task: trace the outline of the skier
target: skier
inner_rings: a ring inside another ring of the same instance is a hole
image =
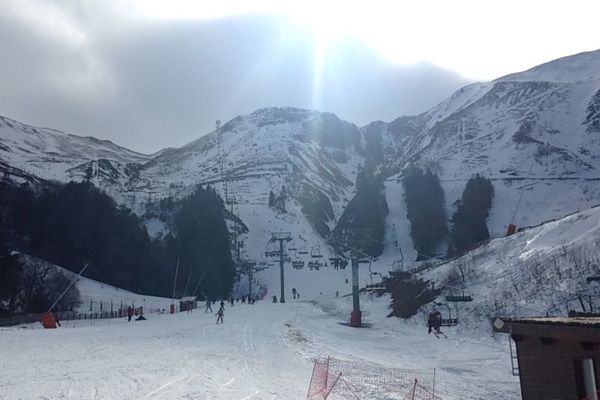
[[[441,329],[440,331],[442,321],[442,317],[441,313],[437,310],[434,309],[434,310],[429,313],[428,318],[427,324],[428,328],[428,333],[431,334],[432,330],[436,336],[441,333]]]
[[[134,311],[132,307],[130,305],[127,310],[128,322],[130,322],[133,315],[133,311]]]
[[[219,321],[222,325],[223,324],[224,308],[221,306],[218,311],[216,315],[217,315],[217,319],[216,324],[219,324]]]
[[[206,304],[205,313],[208,313],[210,309],[211,314],[213,312],[211,304],[211,301],[209,300],[207,300]]]
[[[223,300],[221,300],[220,304],[220,308],[223,308],[224,310],[224,306],[225,304]]]
[[[277,303],[278,302],[277,300],[277,296],[275,295],[273,295],[272,300],[273,303]]]
[[[296,294],[297,292],[295,288],[292,288],[293,299],[296,299]]]

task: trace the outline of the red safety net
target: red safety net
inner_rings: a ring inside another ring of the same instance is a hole
[[[364,400],[371,399],[402,400],[406,399],[415,400],[439,400],[439,397],[435,396],[435,369],[403,369],[387,367],[377,364],[360,361],[348,361],[328,358],[324,360],[315,360],[307,398],[312,399],[328,399],[332,400],[345,399],[357,399]]]
[[[332,373],[329,367],[330,358],[329,358],[324,361],[315,360],[307,397],[309,399],[327,399],[332,390],[339,380],[341,373],[336,374]]]

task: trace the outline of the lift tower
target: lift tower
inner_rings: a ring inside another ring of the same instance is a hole
[[[285,303],[284,273],[284,263],[288,258],[285,252],[284,247],[284,243],[292,240],[290,232],[272,232],[271,242],[279,242],[279,251],[278,251],[280,270],[280,282],[281,286],[280,303]]]

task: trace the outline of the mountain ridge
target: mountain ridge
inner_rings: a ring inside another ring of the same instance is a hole
[[[354,195],[356,175],[368,157],[377,157],[379,173],[385,178],[385,191],[390,210],[387,220],[386,246],[382,259],[392,261],[400,246],[408,259],[414,257],[403,206],[402,171],[410,163],[431,169],[439,175],[446,194],[446,211],[449,217],[467,179],[478,172],[493,179],[497,188],[489,223],[492,235],[501,236],[510,222],[528,226],[600,203],[600,186],[595,179],[600,177],[600,136],[600,71],[600,54],[599,50],[566,57],[488,82],[473,83],[460,89],[428,111],[414,116],[403,116],[389,122],[375,121],[361,127],[340,119],[335,114],[289,107],[269,107],[236,117],[221,126],[221,144],[215,130],[178,148],[165,148],[151,155],[136,153],[110,142],[61,133],[73,143],[58,150],[51,130],[21,124],[22,131],[50,137],[48,146],[30,141],[15,141],[15,128],[6,124],[8,118],[0,117],[0,171],[15,176],[14,168],[34,177],[52,180],[89,180],[138,213],[143,214],[147,203],[166,197],[183,197],[199,184],[212,185],[225,197],[225,179],[232,206],[249,227],[253,243],[248,250],[248,256],[260,259],[270,230],[291,231],[330,252],[323,237],[335,227],[343,211]],[[289,199],[287,215],[267,210],[269,192],[284,193]],[[254,217],[259,212],[269,216],[269,224],[264,224]],[[520,196],[524,198],[521,209],[515,211]],[[314,212],[315,205],[332,212]],[[581,80],[576,71],[583,71]],[[511,221],[513,213],[518,221]]]

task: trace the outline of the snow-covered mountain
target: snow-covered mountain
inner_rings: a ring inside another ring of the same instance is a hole
[[[448,215],[453,212],[453,203],[461,197],[466,181],[477,172],[493,180],[496,194],[489,223],[492,236],[501,236],[512,219],[519,226],[530,226],[600,203],[600,74],[600,50],[563,58],[520,73],[509,75],[491,82],[477,83],[464,87],[428,112],[414,117],[403,117],[389,123],[374,122],[363,129],[363,133],[380,137],[384,146],[386,159],[382,169],[389,179],[386,185],[391,210],[389,224],[391,228],[390,237],[407,237],[406,223],[398,224],[404,212],[397,199],[402,196],[402,185],[397,182],[403,168],[410,162],[430,168],[439,175],[445,190]],[[399,232],[394,232],[394,223]]]
[[[429,111],[416,116],[403,116],[391,122],[375,122],[360,128],[331,114],[291,108],[267,108],[229,121],[221,127],[221,141],[217,132],[212,132],[180,148],[169,148],[152,155],[138,154],[108,142],[30,126],[2,117],[0,121],[0,170],[8,175],[64,181],[88,179],[137,212],[142,213],[146,202],[170,196],[180,197],[188,193],[198,184],[210,184],[224,194],[222,166],[228,179],[227,197],[235,200],[233,210],[249,228],[245,250],[250,258],[262,259],[271,231],[289,231],[295,239],[295,247],[315,248],[327,258],[330,251],[322,239],[335,225],[354,193],[357,171],[371,152],[379,146],[381,157],[380,172],[385,175],[386,196],[390,211],[387,220],[386,247],[377,269],[384,270],[403,252],[406,260],[415,260],[400,180],[403,168],[410,162],[431,168],[440,176],[446,195],[448,216],[470,177],[478,172],[493,180],[496,192],[488,225],[493,237],[502,236],[511,220],[521,227],[537,224],[600,203],[600,50],[562,58],[519,73],[508,75],[491,82],[475,83],[461,89]],[[268,206],[270,191],[278,196],[285,192],[287,213],[280,213]],[[148,223],[153,234],[165,229],[155,220]]]
[[[77,177],[72,171],[87,162],[98,171],[105,164],[121,166],[126,169],[130,166],[148,161],[152,156],[140,154],[116,145],[112,142],[91,137],[83,137],[66,133],[52,129],[36,127],[19,122],[6,117],[0,116],[0,172],[5,171],[11,175],[28,175],[47,180],[67,181]]]

